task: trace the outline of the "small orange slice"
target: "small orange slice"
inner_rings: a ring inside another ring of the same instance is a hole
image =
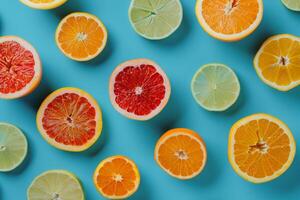
[[[292,163],[295,155],[296,145],[292,134],[287,125],[275,117],[265,114],[255,114],[244,118],[235,123],[231,129],[229,137],[228,154],[229,160],[233,168],[239,176],[253,183],[261,183],[273,180],[278,177],[286,171]]]
[[[62,5],[68,1],[66,0],[20,0],[22,3],[30,7],[35,9],[39,9],[46,10],[56,8]]]
[[[107,41],[107,31],[105,27],[101,21],[95,16],[88,13],[79,12],[75,12],[70,14],[63,19],[59,24],[56,31],[56,41],[57,45],[62,52],[68,57],[74,60],[81,61],[85,61],[90,60],[94,58],[101,53],[105,46]]]
[[[119,156],[115,156],[109,157],[102,161],[97,167],[94,173],[93,177],[95,186],[100,193],[106,198],[111,199],[123,199],[127,198],[132,195],[136,192],[139,186],[140,180],[140,175],[137,167],[135,163],[127,157],[118,155]]]
[[[160,167],[170,175],[176,178],[181,179],[190,179],[198,175],[203,169],[206,163],[207,156],[205,143],[199,135],[195,132],[191,130],[183,128],[178,128],[174,129],[171,129],[161,136],[156,145],[154,154],[154,158]]]
[[[300,38],[292,35],[286,34],[279,34],[271,37],[264,42],[262,46],[259,50],[254,59],[254,66],[256,70],[259,77],[268,85],[278,90],[283,91],[287,91],[299,85],[300,83]]]

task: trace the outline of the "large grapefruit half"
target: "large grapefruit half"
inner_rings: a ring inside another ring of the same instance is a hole
[[[170,96],[171,91],[169,79],[162,69],[153,61],[146,59],[137,59],[133,60],[130,60],[123,63],[116,67],[111,76],[109,86],[110,99],[115,109],[126,117],[137,120],[147,120],[152,118],[158,114],[166,105]]]
[[[37,126],[41,134],[46,141],[53,146],[61,150],[78,152],[86,150],[95,143],[101,134],[102,126],[102,114],[97,102],[91,95],[80,89],[76,88],[66,87],[57,90],[50,94],[42,103],[37,114]]]
[[[13,99],[21,97],[26,95],[30,93],[39,85],[42,75],[42,71],[41,62],[38,54],[31,44],[24,40],[16,36],[4,36],[0,38],[0,98],[7,99]]]

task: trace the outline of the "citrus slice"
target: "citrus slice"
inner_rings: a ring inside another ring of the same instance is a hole
[[[83,190],[81,185],[79,181],[75,175],[67,171],[63,170],[51,170],[43,173],[36,177],[33,181],[29,187],[27,191],[27,199],[30,200],[83,200],[85,199]]]
[[[300,83],[300,38],[292,35],[284,34],[280,34],[271,37],[264,42],[262,46],[257,53],[254,59],[254,66],[258,75],[264,83],[278,90],[283,91],[287,91],[299,85]]]
[[[90,60],[94,58],[101,53],[106,45],[107,39],[107,32],[106,28],[103,24],[100,19],[95,16],[88,13],[79,12],[75,12],[68,15],[62,19],[58,26],[56,30],[56,43],[60,50],[68,57],[74,60],[79,61],[86,61]]]
[[[37,126],[44,139],[50,144],[59,149],[67,151],[74,151],[76,152],[86,150],[95,143],[101,134],[102,126],[102,114],[97,102],[93,97],[81,89],[66,87],[57,90],[50,94],[42,103],[37,114]]]
[[[207,0],[197,0],[195,8],[196,15],[200,24],[205,31],[210,35],[215,38],[224,41],[235,41],[240,40],[251,34],[259,25],[262,19],[263,13],[263,4],[262,0],[221,0],[217,1]]]
[[[129,10],[129,19],[135,31],[140,35],[147,39],[156,40],[163,39],[169,36],[178,29],[181,23],[183,14],[182,7],[180,0],[163,0],[159,1],[155,0],[132,0]]]
[[[166,105],[169,99],[171,90],[168,78],[162,69],[157,64],[150,60],[146,59],[136,59],[134,60],[130,60],[123,63],[116,67],[111,76],[109,86],[110,100],[115,109],[126,117],[137,120],[147,120],[152,118],[158,114]]]
[[[287,125],[275,117],[265,114],[254,114],[240,120],[233,125],[230,131],[228,149],[229,160],[233,168],[237,174],[248,181],[255,183],[261,183],[273,180],[278,177],[286,171],[292,163],[295,155],[296,145],[292,134]]]
[[[41,63],[39,56],[35,49],[26,41],[18,37],[14,36],[4,36],[0,38],[0,98],[7,99],[13,99],[21,97],[26,95],[30,93],[39,85],[41,78],[42,74],[42,70]]]
[[[191,84],[191,88],[193,96],[197,103],[205,109],[211,111],[223,111],[227,109],[235,103],[239,95],[240,91],[240,86],[239,81],[233,70],[226,66],[227,65],[212,63],[214,64],[208,64],[201,67],[195,74],[192,80]]]
[[[195,132],[191,130],[183,128],[177,128],[175,129],[171,129],[161,136],[156,145],[154,154],[154,158],[160,167],[170,175],[176,178],[181,179],[190,179],[196,176],[201,173],[205,166],[207,157],[206,147],[204,142],[200,136]]]
[[[300,0],[282,0],[282,2],[285,6],[291,10],[296,11],[300,11]]]
[[[115,156],[109,157],[102,161],[97,167],[94,173],[93,177],[95,186],[100,193],[100,194],[109,199],[125,199],[134,194],[138,189],[140,181],[140,175],[137,167],[135,163],[127,157],[118,155],[119,156]]]
[[[0,172],[5,172],[13,170],[19,166],[22,163],[26,156],[28,146],[26,138],[20,129],[10,124],[0,122]]]
[[[32,8],[45,10],[50,9],[52,9],[60,6],[66,2],[68,0],[20,0],[22,3]]]

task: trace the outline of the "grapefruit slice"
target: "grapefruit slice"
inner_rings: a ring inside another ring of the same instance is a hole
[[[166,172],[170,175],[176,178],[181,179],[190,179],[196,176],[201,173],[205,166],[207,157],[206,148],[205,144],[201,137],[195,132],[191,130],[183,128],[178,128],[174,129],[171,129],[161,136],[156,145],[154,154],[154,158],[160,167]]]
[[[42,71],[41,62],[38,54],[31,44],[24,40],[18,37],[14,36],[4,36],[0,38],[0,98],[7,99],[12,99],[19,98],[26,95],[30,93],[39,85],[42,75]]]
[[[136,165],[133,161],[128,158],[124,156],[119,155],[115,156],[109,157],[102,161],[97,167],[94,173],[93,177],[95,186],[98,191],[102,195],[106,198],[111,199],[126,199],[135,193],[138,189],[140,182],[140,175],[138,169]]]
[[[246,180],[255,183],[261,183],[273,180],[281,175],[289,168],[293,161],[296,150],[296,146],[293,135],[285,123],[274,117],[266,114],[253,114],[255,115],[248,116],[240,120],[233,125],[230,131],[228,149],[229,160],[236,173]]]
[[[95,99],[90,95],[81,89],[66,87],[57,90],[50,94],[42,103],[37,114],[37,126],[41,134],[46,141],[53,146],[61,150],[78,152],[86,150],[95,143],[101,134],[102,126],[102,113]]]
[[[136,59],[127,61],[119,65],[113,72],[111,76],[109,86],[110,100],[115,109],[123,115],[129,118],[137,120],[147,120],[152,118],[158,114],[166,105],[170,96],[171,89],[169,81],[167,76],[161,68],[157,64],[150,60],[146,59]]]
[[[44,10],[51,9],[58,7],[65,3],[68,0],[20,0],[22,3],[29,7],[36,9],[40,9]]]

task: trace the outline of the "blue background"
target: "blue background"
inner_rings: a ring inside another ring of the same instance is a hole
[[[300,162],[298,150],[293,164],[285,174],[272,182],[261,185],[256,185],[246,182],[233,171],[227,159],[227,140],[230,127],[236,120],[247,115],[259,112],[264,112],[276,116],[288,124],[294,134],[296,141],[300,141],[300,87],[285,93],[277,91],[262,83],[256,74],[252,64],[254,55],[264,40],[273,34],[288,33],[300,36],[300,14],[286,9],[279,0],[264,0],[264,15],[263,20],[256,32],[240,42],[226,43],[213,39],[204,32],[197,21],[194,12],[195,0],[182,0],[184,15],[182,24],[176,33],[169,38],[162,41],[148,41],[137,35],[130,26],[127,14],[130,0],[71,0],[61,7],[53,10],[43,11],[30,9],[16,0],[1,0],[0,13],[0,35],[17,35],[29,41],[39,51],[43,65],[43,78],[39,87],[29,96],[16,100],[0,100],[0,120],[17,125],[24,131],[29,141],[29,153],[25,162],[12,173],[0,173],[0,200],[26,200],[26,190],[33,178],[45,170],[56,169],[66,169],[76,174],[82,181],[87,200],[102,199],[94,187],[92,180],[93,171],[99,162],[108,156],[122,154],[135,160],[141,172],[141,184],[139,190],[131,199],[156,200],[174,199],[183,200],[214,199],[273,199],[300,199]],[[73,153],[63,152],[48,145],[39,134],[35,122],[36,112],[42,100],[52,91],[65,86],[73,86],[86,90],[97,99],[103,111],[104,129],[97,145],[87,152],[81,153]],[[168,75],[172,85],[172,93],[169,103],[162,113],[154,119],[146,122],[133,121],[125,118],[115,111],[110,103],[108,93],[108,79],[116,65],[126,60],[141,57],[149,58],[159,63]],[[180,181],[169,176],[157,166],[153,158],[154,147],[157,140],[166,130],[176,127],[185,127],[197,131],[206,141],[208,153],[208,160],[205,170],[197,178],[187,181]],[[59,22],[65,15],[74,11],[85,11],[97,15],[107,27],[109,34],[109,41],[103,54],[89,62],[79,63],[66,58],[55,45],[54,33]],[[213,113],[205,111],[195,103],[190,92],[190,82],[193,75],[200,66],[210,62],[219,62],[227,64],[235,70],[241,82],[241,94],[237,103],[229,111],[221,113]]]

